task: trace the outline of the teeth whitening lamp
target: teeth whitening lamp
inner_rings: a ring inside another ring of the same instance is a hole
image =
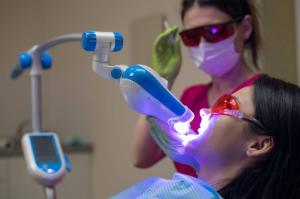
[[[116,80],[119,84],[123,96],[128,105],[135,111],[141,114],[153,116],[167,123],[170,127],[175,129],[178,133],[183,134],[190,132],[190,123],[193,119],[194,115],[192,111],[181,103],[167,88],[167,81],[158,75],[155,71],[148,67],[143,65],[132,65],[134,66],[119,65],[113,66],[109,64],[109,58],[108,56],[109,52],[117,52],[121,50],[123,46],[123,36],[119,33],[109,33],[90,31],[85,31],[82,36],[82,46],[86,51],[94,53],[93,58],[93,69],[95,73],[104,78],[110,80]]]
[[[57,37],[39,45],[36,45],[26,52],[21,53],[19,57],[19,62],[12,70],[11,77],[14,79],[18,78],[26,69],[30,69],[32,97],[32,121],[33,133],[27,133],[22,138],[22,146],[28,170],[32,177],[45,188],[45,194],[47,199],[56,199],[55,185],[60,182],[67,171],[70,171],[71,167],[68,158],[64,156],[58,136],[54,132],[42,133],[41,122],[41,72],[51,68],[52,58],[46,51],[55,46],[62,43],[74,41],[81,41],[83,49],[89,52],[93,52],[93,69],[95,73],[104,78],[110,80],[114,80],[119,83],[120,89],[125,100],[130,107],[135,111],[141,114],[153,116],[168,124],[172,128],[173,128],[179,133],[184,135],[190,132],[190,123],[194,117],[192,111],[182,104],[167,88],[167,81],[150,68],[143,65],[132,65],[134,66],[118,65],[114,66],[110,65],[109,54],[112,52],[119,52],[123,47],[123,36],[117,32],[103,32],[87,31],[82,34],[70,34]]]

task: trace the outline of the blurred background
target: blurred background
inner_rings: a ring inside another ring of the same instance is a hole
[[[162,16],[166,15],[172,25],[181,25],[180,16],[180,0],[53,0],[49,1],[31,0],[0,0],[0,103],[0,153],[0,198],[6,199],[31,198],[43,198],[43,192],[41,187],[33,182],[26,170],[21,151],[13,143],[7,148],[7,140],[13,140],[17,134],[31,131],[30,79],[28,71],[16,80],[9,79],[12,66],[16,63],[19,52],[27,50],[34,45],[63,34],[72,33],[80,33],[85,30],[90,29],[101,31],[121,31],[125,39],[123,51],[111,55],[111,62],[115,64],[138,64],[151,65],[151,48],[155,37],[162,29]],[[133,167],[131,163],[131,147],[133,132],[138,116],[125,104],[118,87],[114,82],[104,80],[92,72],[92,55],[83,51],[79,43],[74,42],[62,45],[50,51],[54,59],[53,68],[42,75],[42,109],[43,113],[42,126],[45,130],[56,132],[67,147],[65,152],[69,152],[74,171],[65,177],[62,183],[57,186],[58,192],[58,198],[106,198],[137,182],[150,176],[159,176],[169,178],[175,170],[171,161],[166,158],[150,169],[138,169]],[[300,47],[300,4],[298,0],[262,0],[257,2],[261,12],[260,17],[263,39],[263,47],[260,61],[264,72],[298,84],[300,63],[297,51]],[[208,82],[209,78],[196,68],[188,58],[187,49],[183,46],[183,66],[173,88],[175,95],[179,97],[184,88],[192,84]]]

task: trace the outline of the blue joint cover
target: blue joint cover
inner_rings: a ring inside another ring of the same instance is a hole
[[[81,40],[82,48],[87,51],[95,51],[97,42],[96,35],[97,34],[93,31],[87,31],[83,32]]]
[[[142,67],[138,65],[134,65],[129,67],[128,67],[126,71],[123,72],[122,77],[122,78],[129,79],[135,82],[143,88],[166,107],[175,114],[179,116],[180,116],[185,113],[185,108],[174,96],[170,94],[166,88],[161,85],[161,84],[152,74]]]
[[[115,45],[113,51],[113,52],[117,52],[121,50],[123,47],[123,37],[121,33],[119,32],[114,32],[115,40]]]
[[[32,58],[29,53],[25,52],[21,52],[19,55],[19,63],[21,68],[24,69],[30,68],[32,64]]]
[[[50,69],[52,65],[52,58],[50,54],[46,53],[42,55],[41,58],[41,64],[43,69],[46,70]]]
[[[111,74],[112,78],[116,79],[116,80],[121,78],[122,74],[122,72],[121,68],[117,67],[114,67],[111,72]]]

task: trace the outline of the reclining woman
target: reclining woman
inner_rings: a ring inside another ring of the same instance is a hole
[[[292,199],[300,198],[300,87],[265,75],[261,75],[252,86],[246,87],[232,94],[225,95],[217,100],[211,109],[202,109],[200,113],[202,120],[199,130],[199,134],[195,138],[184,144],[174,131],[166,130],[167,126],[153,118],[148,119],[152,125],[152,135],[167,155],[176,161],[189,164],[197,170],[198,178],[176,173],[171,180],[156,178],[150,178],[127,189],[111,198],[193,198],[258,199]]]

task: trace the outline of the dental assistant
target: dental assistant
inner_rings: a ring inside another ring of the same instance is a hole
[[[178,33],[178,27],[169,28],[159,35],[155,42],[152,57],[153,63],[153,67],[158,73],[169,81],[170,90],[180,70],[181,62],[180,39],[188,49],[189,55],[196,67],[207,74],[211,76],[211,81],[205,84],[193,85],[185,89],[180,100],[194,112],[195,117],[191,124],[192,129],[196,132],[201,121],[199,114],[200,109],[209,107],[222,95],[252,84],[260,75],[248,67],[252,65],[258,70],[258,53],[260,42],[257,14],[253,1],[249,0],[182,0],[181,17],[183,25],[183,30]],[[160,160],[165,157],[165,154],[155,142],[149,132],[149,124],[145,119],[145,117],[141,117],[138,122],[134,133],[133,150],[133,163],[136,167],[143,168],[148,168],[155,164]],[[177,172],[189,175],[196,177],[197,175],[193,168],[174,161]],[[251,62],[247,63],[244,55],[248,49],[251,53]],[[172,35],[176,36],[173,44],[169,42]]]

